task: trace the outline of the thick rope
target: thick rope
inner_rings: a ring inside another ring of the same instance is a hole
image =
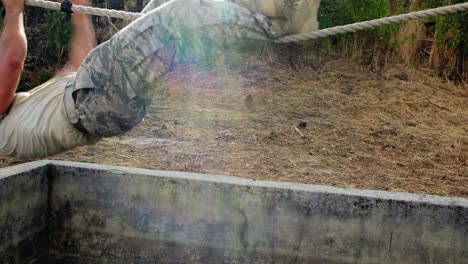
[[[406,21],[443,15],[460,12],[468,10],[468,2],[452,5],[405,14],[378,19],[341,26],[334,27],[310,32],[303,34],[291,35],[275,40],[275,42],[280,43],[297,42],[304,41],[331,36],[339,34],[354,32],[390,24],[400,23]],[[118,18],[128,20],[136,20],[143,15],[140,13],[136,13],[114,10],[75,5],[72,6],[72,11],[76,13],[82,13],[97,16],[104,16]],[[41,7],[56,10],[61,10],[61,3],[42,0],[25,0],[26,5]]]
[[[334,27],[310,32],[303,34],[285,36],[275,41],[276,42],[281,43],[296,42],[309,40],[331,36],[346,33],[354,32],[390,24],[400,23],[405,21],[414,20],[422,18],[426,18],[460,12],[468,10],[468,2],[452,5],[437,8],[420,11],[378,19],[341,26]]]
[[[76,13],[80,13],[97,16],[102,16],[118,18],[126,20],[135,20],[144,15],[140,13],[135,13],[116,10],[96,8],[87,6],[73,5],[71,10]],[[25,5],[40,7],[55,10],[61,10],[61,3],[49,1],[41,0],[25,0]]]

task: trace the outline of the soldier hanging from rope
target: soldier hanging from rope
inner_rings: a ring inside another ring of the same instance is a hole
[[[162,80],[176,63],[205,61],[231,47],[251,41],[261,41],[273,39],[286,34],[306,32],[316,27],[316,16],[319,0],[301,0],[294,2],[269,0],[270,5],[252,4],[243,0],[229,2],[208,0],[172,0],[161,6],[162,1],[152,0],[143,11],[145,15],[119,32],[109,40],[96,47],[93,28],[88,16],[80,14],[71,14],[74,27],[68,63],[54,78],[26,93],[15,93],[26,57],[27,45],[23,25],[24,0],[1,0],[6,12],[3,29],[0,36],[0,156],[15,156],[21,158],[46,157],[83,145],[92,144],[103,138],[122,134],[130,130],[143,119],[154,92],[161,90]],[[85,5],[89,4],[88,0],[74,0],[74,4]],[[305,9],[309,10],[309,17],[303,13]],[[270,19],[257,11],[269,15]]]

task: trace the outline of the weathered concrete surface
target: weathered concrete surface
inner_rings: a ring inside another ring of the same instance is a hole
[[[468,200],[385,192],[348,190],[337,188],[311,185],[254,181],[232,177],[156,171],[64,162],[45,162],[31,165],[38,167],[33,175],[42,170],[45,180],[36,180],[42,177],[23,174],[23,182],[18,183],[22,192],[34,186],[49,186],[48,237],[49,256],[42,263],[408,263],[468,263]],[[2,180],[19,180],[18,175],[5,178],[5,172],[0,169],[0,192],[11,195],[11,189]],[[14,215],[12,208],[18,208],[14,201],[2,206],[3,198],[0,202],[0,223],[5,222],[2,210],[9,211],[8,215]],[[43,201],[43,187],[37,187],[41,198],[36,200]],[[41,210],[33,210],[41,216]]]
[[[380,192],[347,190],[298,184],[260,182],[228,177],[140,170],[80,164],[58,163],[51,169],[54,176],[52,194],[52,247],[57,255],[76,256],[86,256],[89,263],[99,263],[103,258],[113,263],[468,263],[468,200]]]
[[[0,170],[0,263],[29,263],[47,254],[48,250],[48,182],[46,175],[46,163],[39,163],[29,164]]]

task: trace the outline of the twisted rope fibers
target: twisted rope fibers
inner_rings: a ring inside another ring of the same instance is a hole
[[[335,35],[354,32],[386,25],[404,22],[407,21],[461,12],[468,10],[468,2],[458,4],[404,14],[377,19],[324,29],[308,32],[308,33],[285,36],[274,41],[274,42],[281,43],[298,42],[327,37]],[[118,18],[126,20],[136,20],[144,14],[107,9],[76,5],[72,5],[72,11],[76,13],[80,13],[97,16],[104,16]],[[55,10],[61,10],[61,3],[42,0],[25,0],[26,5],[40,7]]]

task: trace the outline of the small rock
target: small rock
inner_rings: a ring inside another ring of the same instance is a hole
[[[418,126],[416,125],[418,124],[414,121],[408,121],[407,120],[406,125],[414,127]]]
[[[272,131],[271,131],[266,138],[270,140],[274,139],[278,137],[278,134],[276,132]]]
[[[400,80],[407,81],[409,81],[410,77],[409,76],[406,72],[401,72],[397,74],[396,73],[395,78],[396,78]]]
[[[244,100],[244,103],[247,109],[251,110],[249,111],[254,111],[255,109],[255,103],[252,95],[247,95]]]
[[[311,113],[310,116],[313,117],[322,117],[322,114],[319,112],[317,111],[315,111]]]
[[[389,143],[384,143],[383,148],[386,149],[394,149],[397,148],[393,145]]]

